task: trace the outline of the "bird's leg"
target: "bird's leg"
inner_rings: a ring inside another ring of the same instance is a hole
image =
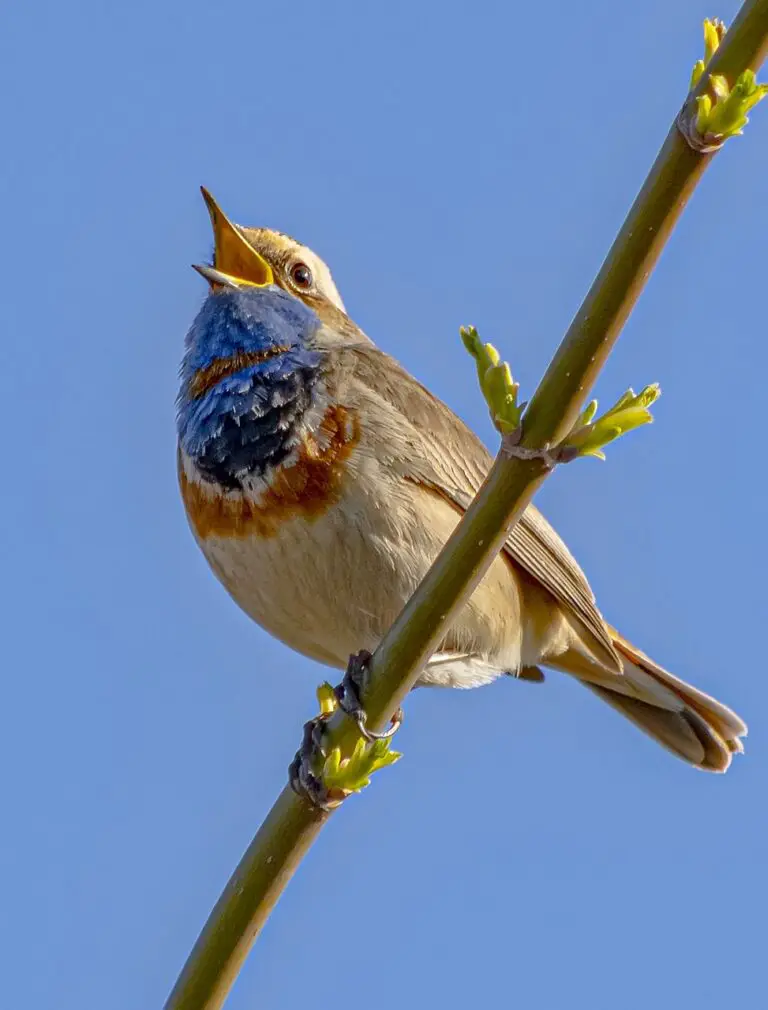
[[[320,810],[329,812],[337,807],[350,793],[361,791],[368,783],[373,772],[396,762],[402,755],[390,749],[389,740],[403,720],[400,709],[393,717],[391,726],[386,732],[376,733],[366,728],[367,716],[360,699],[360,693],[364,688],[370,654],[363,652],[351,657],[343,682],[335,688],[327,683],[320,685],[317,692],[320,709],[319,715],[305,723],[302,744],[289,768],[289,782],[294,792]],[[357,725],[360,735],[351,750],[345,751],[333,741],[328,720],[341,708]]]
[[[305,723],[302,743],[289,767],[289,781],[292,789],[300,796],[306,799],[313,805],[326,812],[331,811],[340,801],[325,784],[320,776],[315,773],[317,766],[322,764],[326,756],[323,740],[326,734],[326,723],[332,712],[322,711],[319,715]]]
[[[365,691],[371,654],[364,649],[355,654],[351,655],[341,684],[334,689],[340,708],[355,721],[361,734],[367,741],[386,740],[392,737],[403,721],[403,713],[401,707],[393,714],[390,726],[383,732],[372,731],[367,726],[367,714],[361,702],[361,695]]]

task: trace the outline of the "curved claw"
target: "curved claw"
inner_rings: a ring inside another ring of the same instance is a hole
[[[326,757],[322,741],[327,715],[321,715],[305,723],[302,743],[288,769],[290,786],[296,794],[309,801],[312,805],[325,812],[329,812],[337,806],[339,801],[325,785],[321,778],[313,772],[318,757]]]
[[[351,656],[341,684],[336,687],[335,692],[340,708],[355,721],[362,736],[369,742],[380,740],[387,740],[393,737],[402,723],[404,716],[402,708],[398,708],[392,717],[390,726],[385,731],[372,731],[367,726],[367,714],[361,702],[360,695],[366,680],[371,654],[364,649]]]

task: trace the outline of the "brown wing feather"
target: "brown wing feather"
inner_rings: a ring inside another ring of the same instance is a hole
[[[373,345],[361,344],[348,350],[356,379],[392,406],[411,428],[402,434],[407,451],[392,463],[402,468],[403,476],[434,488],[465,510],[488,472],[493,460],[482,442],[447,406],[435,397],[392,358]],[[611,635],[597,607],[585,575],[559,536],[534,506],[529,506],[512,531],[505,548],[510,557],[549,592],[581,624],[595,644],[600,661],[616,672],[621,673],[621,662],[615,651]]]

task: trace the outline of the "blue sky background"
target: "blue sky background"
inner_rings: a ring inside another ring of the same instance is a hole
[[[530,4],[233,2],[48,3],[6,4],[0,16],[0,80],[4,97],[2,366],[3,470],[0,521],[3,687],[0,744],[3,1005],[13,1009],[130,1010],[160,1007],[221,888],[279,789],[325,670],[277,645],[240,613],[214,580],[186,528],[174,472],[174,397],[182,337],[205,292],[189,265],[210,252],[209,224],[197,187],[204,182],[236,220],[295,233],[329,260],[352,317],[495,444],[457,328],[470,321],[505,351],[525,389],[531,391],[592,279],[683,97],[706,15],[734,16],[736,3],[693,0]],[[751,723],[747,754],[726,777],[707,777],[672,759],[585,691],[554,673],[543,688],[508,681],[476,692],[418,692],[398,742],[406,758],[333,819],[282,900],[234,990],[229,1007],[305,1008],[310,1000],[345,1008],[517,1006],[546,1010],[759,1007],[765,996],[767,685],[764,666],[766,277],[768,108],[758,108],[746,136],[731,143],[709,169],[600,382],[598,393],[613,399],[629,384],[663,383],[656,425],[614,446],[605,465],[587,461],[556,474],[537,499],[587,569],[606,616],[668,667],[727,700]]]

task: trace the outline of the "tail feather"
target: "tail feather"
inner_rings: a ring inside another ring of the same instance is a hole
[[[748,728],[745,722],[730,708],[709,695],[673,675],[657,664],[645,654],[613,631],[615,647],[625,661],[629,661],[630,669],[641,669],[671,690],[685,703],[689,710],[693,710],[709,725],[713,727],[732,753],[743,753],[744,747],[740,738],[747,735]]]
[[[560,657],[552,665],[575,675],[596,694],[671,752],[701,769],[723,773],[730,765],[732,754],[744,752],[741,738],[747,734],[747,726],[731,709],[665,670],[611,629],[616,650],[622,659],[623,676],[609,675],[591,659],[572,651]]]
[[[690,709],[677,712],[668,711],[642,701],[624,696],[603,688],[588,684],[590,689],[639,728],[677,756],[697,767],[712,771],[724,772],[730,764],[731,752],[726,743],[700,715]]]

